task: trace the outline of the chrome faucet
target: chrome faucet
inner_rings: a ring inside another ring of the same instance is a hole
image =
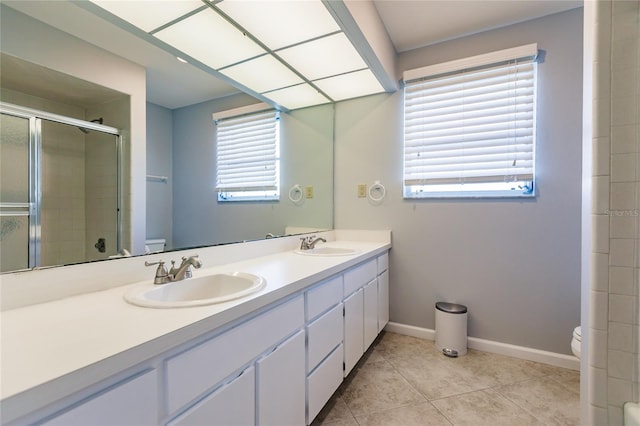
[[[305,237],[301,238],[301,243],[300,250],[310,250],[314,248],[315,246],[319,241],[326,242],[326,239],[325,239],[321,237],[312,236],[308,236],[310,237]]]
[[[171,282],[179,281],[192,276],[191,266],[198,268],[202,267],[202,263],[199,259],[197,254],[186,258],[188,257],[183,257],[179,267],[175,267],[175,261],[171,261],[172,267],[168,272],[164,265],[165,261],[151,262],[144,261],[146,266],[158,265],[154,279],[154,284],[165,284]]]
[[[191,266],[195,267],[196,269],[201,267],[203,265],[199,259],[197,254],[186,258],[188,257],[182,257],[182,260],[180,266],[176,268],[174,260],[171,262],[172,266],[169,272],[169,276],[172,281],[178,281],[187,278],[191,278],[192,274]]]

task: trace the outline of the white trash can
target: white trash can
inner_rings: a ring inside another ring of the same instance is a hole
[[[436,302],[435,316],[436,338],[435,342],[436,348],[449,357],[455,357],[467,354],[467,307],[463,305],[459,304],[444,302]]]

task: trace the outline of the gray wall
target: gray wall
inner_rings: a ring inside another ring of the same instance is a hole
[[[244,94],[240,94],[173,110],[173,237],[174,247],[185,247],[263,238],[268,233],[283,235],[286,226],[294,226],[328,228],[333,228],[333,105],[328,105],[303,109],[281,115],[281,196],[280,202],[252,202],[218,203],[215,188],[215,131],[212,113],[256,103],[256,99]],[[295,205],[288,200],[289,189],[296,184],[314,187],[314,197],[305,201],[302,205]]]
[[[539,66],[536,167],[538,196],[532,200],[402,200],[402,93],[384,94],[341,102],[336,105],[335,228],[387,228],[393,231],[393,247],[390,260],[391,296],[391,321],[434,329],[434,303],[439,300],[463,303],[469,307],[469,336],[560,353],[570,353],[571,330],[580,323],[580,250],[582,59],[582,8],[404,53],[399,56],[399,75],[404,70],[535,42],[546,52],[544,63]],[[370,184],[379,179],[386,187],[387,195],[382,204],[377,206],[357,197],[356,186],[360,183]]]
[[[173,174],[172,157],[173,133],[172,110],[147,102],[147,151],[146,156],[147,174],[151,175],[168,177],[167,183],[147,179],[146,239],[162,238],[166,239],[166,249],[173,249],[172,232]]]

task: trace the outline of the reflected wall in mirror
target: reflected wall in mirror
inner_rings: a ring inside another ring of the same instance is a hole
[[[324,105],[281,114],[281,156],[280,201],[274,202],[218,203],[215,191],[215,128],[212,113],[257,103],[257,99],[236,90],[219,97],[175,105],[154,94],[156,85],[148,83],[154,73],[120,52],[128,46],[144,43],[118,28],[105,32],[109,23],[101,21],[70,2],[7,2],[0,3],[2,50],[0,100],[85,120],[103,116],[106,125],[118,128],[123,136],[122,193],[122,247],[134,254],[145,254],[145,242],[150,239],[164,239],[168,250],[265,238],[269,235],[284,235],[288,230],[331,229],[333,216],[333,105]],[[289,189],[295,185],[311,190],[313,196],[297,203],[288,200]],[[109,34],[109,44],[99,44],[94,35],[78,38],[78,22],[84,23],[83,29],[94,28],[96,33]],[[49,264],[76,263],[78,258],[58,257]],[[74,36],[68,33],[60,22],[76,25]],[[17,9],[40,11],[37,19]],[[84,227],[85,240],[89,241],[89,227]],[[175,87],[188,82],[176,79]],[[103,257],[115,254],[111,249]],[[206,93],[208,88],[203,86],[201,92]],[[97,258],[86,256],[85,261]]]
[[[281,168],[280,173],[280,200],[276,202],[218,202],[215,187],[215,125],[211,113],[253,104],[257,101],[245,94],[240,94],[181,108],[171,111],[153,104],[147,104],[147,169],[151,176],[147,182],[147,234],[151,239],[166,238],[168,249],[261,239],[270,234],[277,236],[287,234],[287,227],[319,229],[332,228],[333,204],[333,105],[313,107],[281,114],[280,133]],[[296,204],[288,199],[289,189],[296,184],[312,189],[313,197]],[[169,204],[174,208],[167,212]],[[165,181],[157,176],[168,177]]]

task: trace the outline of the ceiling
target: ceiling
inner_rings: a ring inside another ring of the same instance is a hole
[[[143,40],[120,28],[67,1],[36,1],[2,0],[4,4],[129,60],[145,67],[147,71],[147,97],[150,102],[172,109],[230,95],[239,92],[236,88],[198,68],[177,61],[173,55],[148,42]],[[372,0],[397,52],[402,52],[448,40],[528,20],[582,6],[582,1],[571,0],[393,0]]]
[[[529,20],[583,6],[582,0],[373,0],[373,1],[397,52],[403,52],[425,46]]]

